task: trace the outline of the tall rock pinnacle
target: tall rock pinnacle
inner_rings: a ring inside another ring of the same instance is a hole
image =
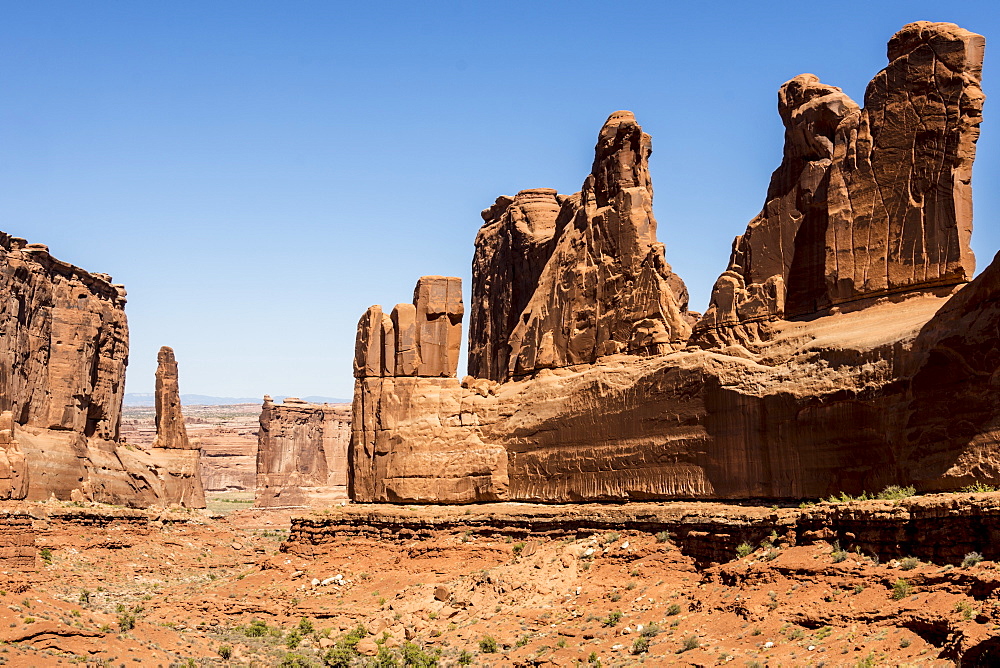
[[[178,380],[178,368],[172,348],[163,345],[158,354],[158,367],[156,372],[155,401],[156,414],[155,418],[156,428],[156,436],[153,444],[153,448],[188,449],[198,449],[192,446],[187,435],[180,403]]]
[[[503,197],[482,214],[485,222],[478,236],[473,264],[473,300],[470,333],[470,375],[499,381],[531,374],[538,370],[592,362],[598,358],[619,353],[655,355],[681,348],[690,333],[686,286],[665,261],[663,245],[657,241],[648,164],[652,143],[629,111],[617,111],[608,118],[599,133],[592,170],[579,193],[566,197],[545,189],[524,190],[512,199]]]

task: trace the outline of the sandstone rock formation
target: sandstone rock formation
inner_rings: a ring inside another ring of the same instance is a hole
[[[153,448],[192,449],[188,437],[181,408],[177,364],[172,348],[163,345],[158,354],[158,365],[155,377],[156,436],[153,442]]]
[[[907,25],[888,42],[889,65],[869,83],[863,110],[837,87],[821,84],[815,75],[803,74],[784,84],[779,92],[779,112],[786,128],[783,164],[773,173],[763,210],[734,242],[730,265],[714,286],[711,305],[696,329],[696,340],[706,346],[754,341],[760,335],[759,322],[807,315],[867,298],[917,290],[939,290],[971,280],[975,262],[969,245],[972,228],[971,174],[984,97],[980,87],[984,38],[948,23],[919,22]]]
[[[348,467],[347,454],[350,437],[350,411],[347,405],[335,404],[311,404],[292,397],[286,398],[282,404],[275,404],[269,396],[265,396],[261,414],[257,458],[255,505],[259,507],[300,506],[321,506],[347,499]]]
[[[686,287],[665,262],[663,245],[657,242],[648,164],[652,143],[628,110],[611,114],[599,133],[592,170],[579,193],[565,198],[545,189],[522,191],[513,199],[502,197],[482,214],[485,222],[477,238],[473,269],[473,304],[470,334],[470,375],[497,381],[530,374],[540,369],[594,363],[598,358],[622,352],[646,355],[662,354],[683,346],[690,332]]]
[[[0,448],[0,497],[34,500],[79,498],[123,505],[164,505],[178,501],[167,489],[174,463],[145,451],[121,446],[119,432],[128,342],[124,287],[112,284],[110,276],[88,272],[52,257],[45,246],[0,233]]]
[[[206,504],[200,471],[200,445],[191,443],[188,437],[181,408],[177,364],[173,351],[170,347],[162,346],[158,354],[158,365],[155,384],[156,436],[149,451],[158,470],[158,477],[162,485],[161,500],[168,504],[178,504],[188,507],[204,508]]]
[[[695,346],[684,347],[688,330],[684,289],[662,262],[662,249],[655,242],[646,159],[649,143],[629,113],[614,113],[602,130],[593,171],[580,194],[565,199],[547,190],[524,191],[486,210],[474,261],[470,375],[459,383],[371,372],[386,365],[364,352],[383,350],[386,333],[400,328],[374,309],[361,321],[352,443],[353,497],[360,501],[421,502],[516,501],[561,502],[680,498],[801,499],[914,484],[921,491],[952,491],[977,480],[1000,485],[1000,415],[997,402],[1000,260],[962,288],[972,275],[970,174],[982,97],[978,84],[983,39],[950,24],[917,23],[904,27],[889,43],[890,64],[869,87],[864,110],[809,74],[784,84],[778,99],[786,130],[785,159],[772,178],[766,208],[736,243],[731,267],[716,284],[711,309],[695,328]]]
[[[394,501],[415,498],[425,500],[445,499],[454,502],[466,502],[484,498],[499,498],[506,491],[505,456],[501,447],[487,447],[469,431],[457,393],[461,388],[456,376],[463,309],[460,278],[431,276],[420,278],[415,289],[413,304],[397,304],[390,318],[377,306],[370,307],[359,322],[355,362],[355,389],[351,421],[350,462],[351,498],[361,501]]]

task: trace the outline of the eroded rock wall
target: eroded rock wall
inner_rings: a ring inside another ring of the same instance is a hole
[[[970,281],[976,266],[970,246],[972,226],[971,174],[984,98],[980,85],[985,38],[948,23],[917,22],[904,27],[888,42],[889,65],[868,84],[863,109],[836,87],[823,84],[812,74],[801,75],[784,84],[779,91],[779,112],[786,129],[783,162],[772,176],[763,210],[734,242],[730,265],[715,284],[709,309],[696,327],[695,340],[705,346],[746,343],[760,337],[759,322],[777,318],[794,318],[863,299],[918,290],[938,290]]]
[[[277,405],[266,396],[261,413],[257,457],[255,505],[259,507],[304,506],[321,506],[347,499],[348,468],[347,453],[350,436],[350,410],[348,406],[337,404],[313,404],[290,397]]]
[[[0,233],[0,452],[0,498],[38,500],[49,498],[87,500],[131,506],[167,505],[189,498],[185,490],[191,473],[172,459],[120,443],[119,433],[125,369],[129,355],[124,286],[112,284],[110,276],[88,272],[52,257],[46,247]]]
[[[736,243],[730,268],[716,284],[711,308],[688,343],[686,299],[655,241],[647,163],[650,143],[629,113],[614,113],[601,131],[594,167],[580,194],[565,198],[540,189],[501,199],[485,213],[475,256],[470,360],[475,372],[460,382],[388,374],[386,343],[402,329],[373,306],[359,326],[352,446],[353,496],[358,501],[446,503],[497,500],[555,503],[649,499],[795,499],[878,491],[889,485],[914,485],[919,491],[952,491],[976,481],[1000,485],[1000,355],[995,344],[1000,325],[1000,259],[972,282],[970,177],[982,95],[978,85],[983,38],[949,24],[906,25],[889,43],[890,64],[870,85],[864,109],[810,74],[794,78],[779,92],[779,110],[786,127],[785,157],[772,179],[765,208]]]
[[[523,191],[514,198],[499,198],[494,206],[483,212],[485,223],[479,233],[473,265],[473,307],[470,334],[470,375],[500,382],[544,369],[594,363],[598,358],[623,352],[641,355],[662,354],[682,347],[690,333],[692,318],[687,312],[688,295],[683,282],[666,263],[663,245],[657,241],[648,164],[652,141],[628,110],[612,113],[599,133],[592,170],[580,192],[566,198],[544,189]]]

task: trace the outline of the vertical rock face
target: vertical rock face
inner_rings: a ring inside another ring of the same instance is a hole
[[[204,499],[188,491],[197,476],[197,450],[190,466],[179,450],[159,448],[148,451],[122,445],[119,435],[125,371],[129,352],[124,287],[112,284],[110,276],[88,272],[52,257],[46,247],[0,233],[0,498],[56,499],[84,499],[129,506],[165,505],[181,502],[204,506]]]
[[[169,347],[163,345],[158,354],[158,366],[155,378],[156,437],[153,443],[153,448],[191,449],[181,410],[177,364],[173,350]]]
[[[971,173],[984,98],[980,85],[984,38],[951,24],[920,22],[907,25],[888,42],[889,65],[868,85],[863,110],[836,87],[824,85],[813,75],[801,75],[781,86],[778,109],[786,128],[783,164],[773,173],[764,209],[735,241],[729,267],[714,286],[711,305],[696,328],[695,340],[702,345],[745,343],[757,338],[762,321],[814,314],[832,306],[868,298],[918,290],[935,290],[969,281],[975,268],[969,244],[972,226]]]
[[[652,142],[629,111],[612,113],[599,134],[592,171],[579,194],[563,198],[548,190],[524,191],[513,199],[501,198],[483,214],[486,223],[479,234],[473,268],[473,319],[470,334],[470,371],[473,376],[499,381],[531,374],[538,370],[595,362],[598,358],[619,353],[646,355],[662,354],[681,347],[690,333],[686,287],[665,262],[663,245],[657,242],[648,165]]]
[[[506,459],[502,446],[486,446],[469,424],[456,375],[460,343],[463,309],[460,278],[432,276],[420,278],[415,288],[413,304],[398,304],[388,319],[391,327],[383,329],[384,315],[380,306],[371,306],[359,322],[356,347],[354,398],[351,411],[350,464],[350,497],[357,501],[467,502],[501,498],[506,488]],[[394,346],[387,345],[387,330],[393,333]]]
[[[506,379],[511,350],[510,339],[521,315],[538,286],[539,277],[552,253],[562,198],[552,189],[521,190],[514,198],[499,197],[494,205],[482,212],[484,223],[477,236],[472,270],[473,282],[470,315],[469,374],[475,377],[501,381]]]
[[[256,507],[296,506],[323,506],[347,498],[348,469],[347,454],[350,437],[350,410],[347,405],[331,404],[313,404],[289,397],[281,404],[274,404],[270,397],[266,395],[261,413],[257,457]]]

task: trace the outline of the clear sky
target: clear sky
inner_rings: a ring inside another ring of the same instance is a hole
[[[128,391],[150,392],[158,346],[176,348],[183,393],[249,397],[266,393],[350,397],[354,328],[365,307],[409,301],[416,278],[424,274],[457,275],[467,283],[480,212],[498,196],[534,186],[576,192],[590,168],[597,131],[611,111],[630,108],[653,139],[652,171],[659,231],[669,261],[690,287],[693,310],[705,310],[713,281],[726,266],[732,239],[761,208],[770,173],[780,162],[783,130],[775,108],[777,86],[797,74],[811,71],[861,102],[866,84],[885,63],[885,43],[903,24],[916,20],[951,21],[988,37],[984,87],[988,97],[973,184],[976,195],[975,252],[983,269],[1000,245],[1000,2],[588,2],[333,2],[277,1],[63,2],[2,0],[0,15],[0,230],[48,245],[55,256],[93,271],[108,272],[128,287],[131,340]]]

